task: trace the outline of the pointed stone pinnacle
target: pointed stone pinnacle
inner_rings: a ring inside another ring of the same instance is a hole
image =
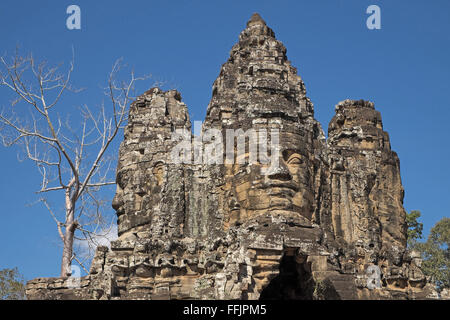
[[[253,13],[253,14],[250,19],[247,23],[247,27],[251,27],[249,26],[256,24],[261,24],[266,25],[265,21],[264,21],[258,13]]]

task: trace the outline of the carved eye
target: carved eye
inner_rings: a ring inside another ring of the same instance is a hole
[[[121,189],[123,190],[127,186],[129,178],[128,174],[128,170],[125,170],[118,172],[116,178],[116,182]]]
[[[303,161],[300,157],[300,156],[295,154],[293,155],[288,159],[287,163],[291,165],[293,165],[302,164],[303,162]]]

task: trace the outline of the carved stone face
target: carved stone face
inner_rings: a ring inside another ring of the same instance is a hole
[[[116,193],[111,206],[116,210],[119,222],[119,235],[133,228],[146,224],[145,228],[149,229],[151,220],[154,212],[160,208],[161,196],[161,191],[165,175],[165,168],[164,164],[160,162],[150,164],[146,163],[135,166],[131,168],[129,167],[119,170],[116,177],[117,185]]]
[[[313,187],[313,167],[310,160],[299,147],[285,142],[283,146],[282,138],[287,135],[281,134],[280,139],[281,149],[279,153],[279,166],[274,170],[269,169],[269,165],[258,164],[236,164],[228,168],[228,172],[226,180],[230,181],[232,193],[236,199],[230,207],[230,223],[237,222],[242,222],[268,212],[274,215],[280,215],[295,221],[304,221],[304,217],[310,222],[313,211],[314,192]],[[267,175],[262,173],[263,168],[268,169]]]
[[[116,213],[119,217],[125,213],[125,207],[124,190],[128,191],[127,187],[130,179],[129,174],[129,170],[124,170],[117,172],[116,179],[116,193],[113,199],[112,204],[113,209],[116,210]]]
[[[180,235],[182,227],[184,204],[183,173],[182,167],[175,167],[170,163],[172,148],[179,142],[172,139],[172,134],[175,129],[190,130],[190,123],[186,105],[182,103],[180,94],[176,90],[162,91],[157,88],[152,88],[139,97],[131,104],[128,123],[124,131],[125,139],[119,149],[119,160],[116,180],[117,184],[117,191],[112,204],[118,215],[118,227],[119,235],[140,232],[149,233],[153,235],[165,234],[170,235]]]

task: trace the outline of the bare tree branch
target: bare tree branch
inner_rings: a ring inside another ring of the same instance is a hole
[[[122,68],[122,59],[116,60],[107,78],[107,87],[104,92],[109,100],[109,104],[102,103],[98,112],[94,113],[90,107],[83,105],[76,117],[81,117],[81,122],[77,119],[74,123],[82,123],[80,127],[72,127],[70,120],[71,114],[66,114],[66,120],[62,121],[60,115],[54,112],[67,91],[78,92],[71,87],[71,79],[74,69],[74,52],[66,70],[61,72],[63,65],[50,66],[45,62],[37,62],[31,54],[26,57],[21,57],[17,49],[10,63],[5,57],[0,57],[0,89],[4,89],[8,96],[14,96],[9,106],[0,113],[0,137],[5,147],[19,145],[23,148],[25,156],[35,163],[42,179],[37,194],[45,194],[62,191],[64,195],[64,209],[61,215],[53,210],[46,198],[39,199],[47,209],[57,226],[58,233],[63,243],[63,257],[61,265],[61,277],[70,274],[70,264],[73,259],[80,263],[73,250],[74,240],[79,238],[76,232],[85,239],[92,241],[105,231],[105,220],[102,213],[105,202],[98,199],[98,190],[103,187],[115,184],[111,175],[114,171],[112,167],[112,162],[107,153],[113,141],[126,122],[130,103],[135,99],[134,92],[136,82],[149,77],[136,77],[133,71],[127,81],[117,81],[118,75]]]

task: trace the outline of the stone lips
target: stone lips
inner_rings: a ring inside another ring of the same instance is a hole
[[[176,142],[171,139],[174,129],[191,129],[187,108],[176,90],[164,92],[157,88],[147,91],[132,104],[124,141],[120,145],[117,173],[117,192],[112,204],[118,215],[119,239],[111,243],[111,248],[99,247],[93,260],[89,274],[74,288],[68,279],[54,278],[38,278],[27,283],[28,299],[341,299],[418,299],[433,297],[433,291],[420,269],[420,258],[406,250],[406,224],[398,157],[391,149],[388,134],[383,131],[381,117],[371,101],[346,100],[336,105],[336,114],[330,122],[328,140],[314,116],[314,108],[306,93],[304,83],[286,57],[286,49],[258,14],[253,14],[213,85],[212,96],[202,130],[219,129],[225,135],[226,129],[280,129],[280,169],[262,176],[263,164],[236,163],[219,165],[175,164],[169,161],[170,152]],[[377,266],[381,275],[381,289],[370,290],[371,275],[367,273],[368,266]]]

